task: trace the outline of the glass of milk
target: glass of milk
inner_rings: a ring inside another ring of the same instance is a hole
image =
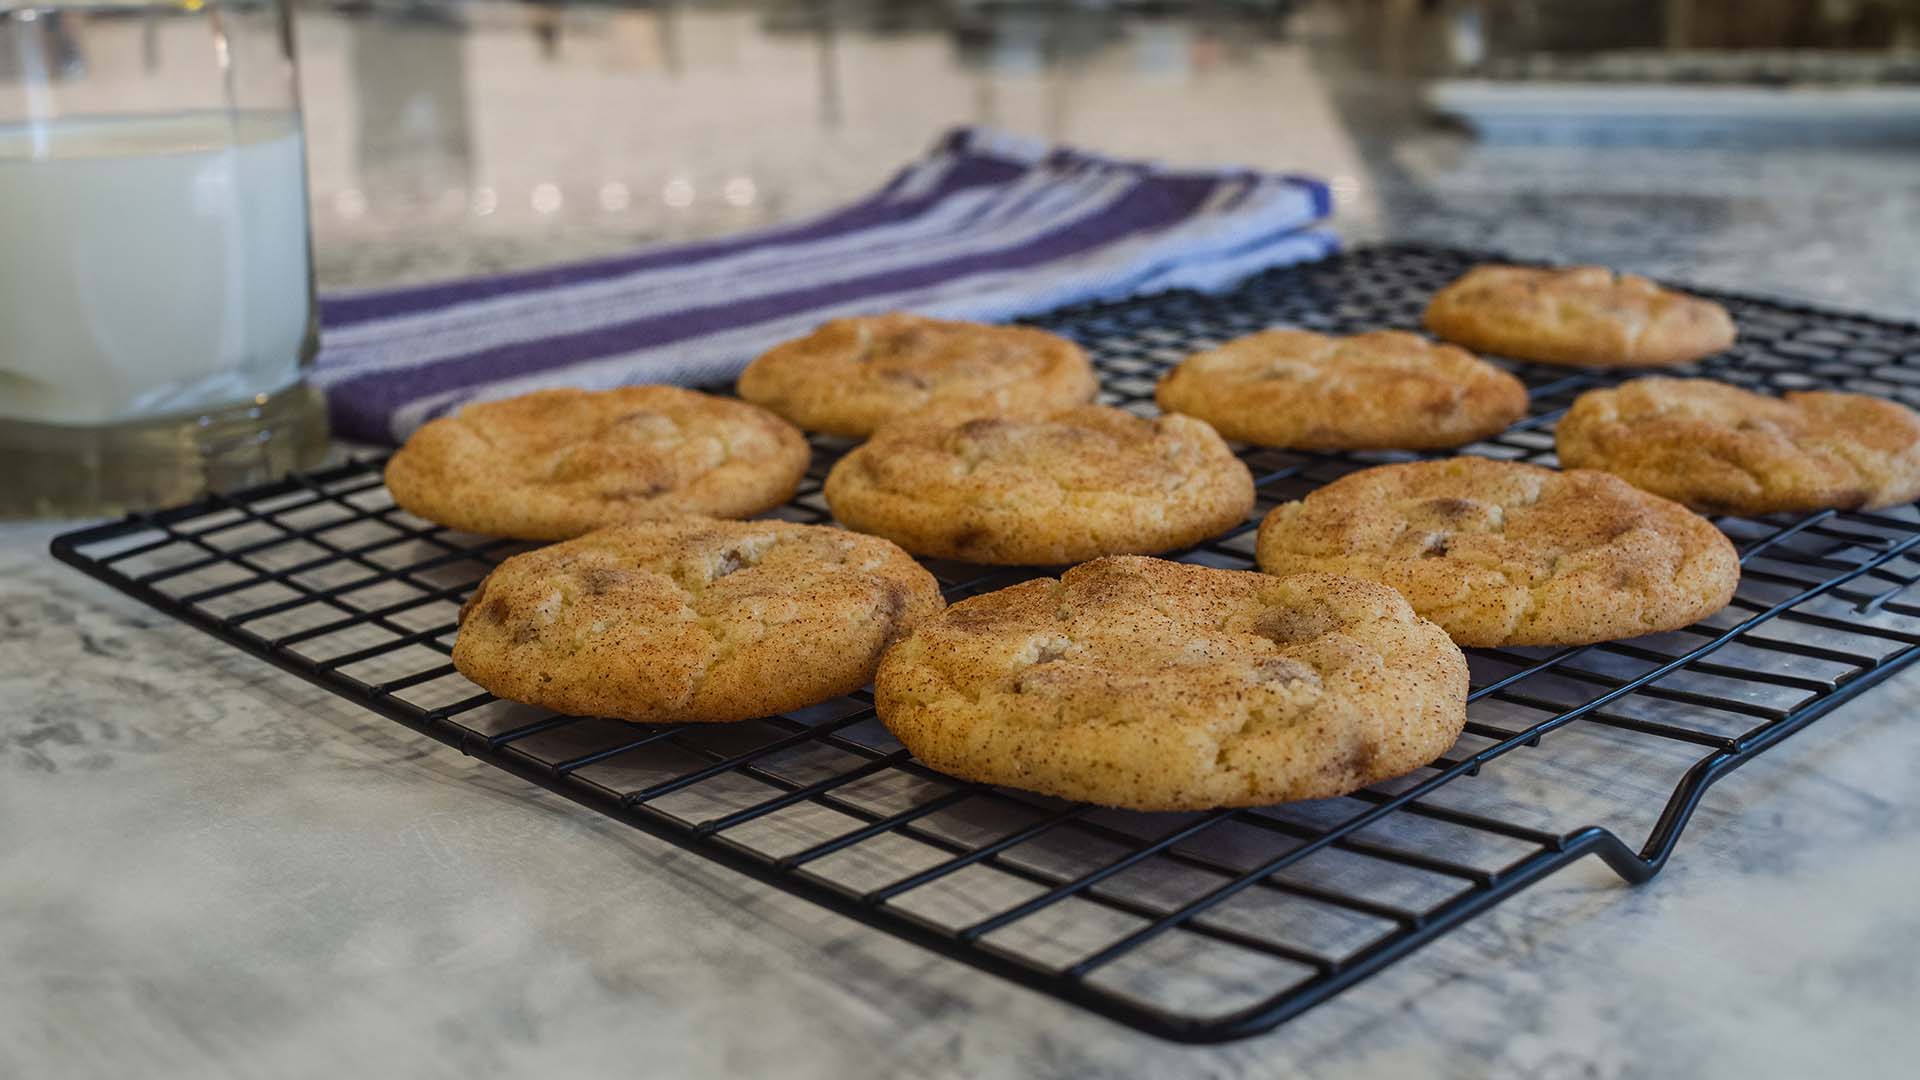
[[[0,0],[0,516],[92,513],[156,505],[266,480],[316,460],[325,450],[324,412],[300,377],[316,346],[303,145],[290,17],[284,0],[188,0],[99,3]]]

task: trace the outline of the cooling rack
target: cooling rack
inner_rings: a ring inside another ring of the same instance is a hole
[[[165,512],[137,515],[55,539],[56,557],[140,600],[382,715],[618,820],[862,923],[1165,1038],[1210,1043],[1263,1032],[1378,971],[1561,867],[1593,854],[1629,882],[1645,881],[1665,864],[1696,805],[1715,781],[1916,658],[1920,609],[1899,597],[1919,573],[1920,518],[1913,508],[1717,521],[1741,550],[1744,578],[1731,608],[1686,630],[1574,649],[1468,649],[1474,679],[1466,734],[1448,755],[1411,775],[1340,799],[1181,816],[1111,811],[951,780],[919,766],[877,722],[865,691],[796,713],[733,725],[652,727],[548,713],[492,698],[448,663],[458,605],[493,563],[527,545],[454,533],[396,509],[371,458]],[[1430,292],[1488,255],[1392,245],[1271,272],[1224,297],[1182,293],[1063,310],[1029,321],[1081,341],[1096,359],[1107,402],[1148,413],[1155,377],[1191,350],[1278,323],[1334,331],[1416,326]],[[1724,294],[1741,328],[1739,344],[1696,370],[1764,390],[1838,386],[1920,404],[1920,327]],[[1174,558],[1249,569],[1258,515],[1350,470],[1415,454],[1307,454],[1246,448],[1261,498],[1254,519]],[[1552,464],[1552,424],[1579,391],[1618,379],[1605,373],[1508,363],[1530,388],[1531,414],[1508,431],[1462,452]],[[928,562],[950,600],[998,588],[1042,572]],[[827,522],[820,481],[847,443],[817,439],[810,476],[778,517]]]

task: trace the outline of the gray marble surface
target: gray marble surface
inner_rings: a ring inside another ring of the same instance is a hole
[[[56,524],[0,525],[0,1076],[1018,1076],[1705,1077],[1906,1075],[1920,1051],[1920,766],[1920,671],[1903,674],[1735,774],[1709,794],[1670,868],[1646,887],[1626,888],[1595,861],[1576,865],[1277,1033],[1223,1048],[1157,1042],[819,911],[551,797],[253,661],[55,564],[44,552]],[[947,122],[987,122],[1129,153],[1309,169],[1334,179],[1347,235],[1487,244],[1910,316],[1920,305],[1920,158],[1899,154],[1480,148],[1422,122],[1410,105],[1430,29],[1408,23],[1419,5],[1385,3],[1378,19],[1344,26],[1320,4],[1282,28],[1062,16],[1040,24],[781,27],[777,11],[464,6],[456,17],[388,23],[309,10],[302,15],[319,263],[325,287],[363,286],[520,266],[750,226],[821,208],[873,182]],[[697,192],[690,206],[663,206],[657,192],[679,178]]]
[[[0,884],[0,1077],[559,1076],[1027,1077],[1031,1076],[1704,1077],[1903,1075],[1920,1048],[1912,1014],[1920,995],[1920,787],[1920,672],[1905,674],[1762,757],[1710,792],[1672,865],[1646,887],[1624,887],[1594,860],[1573,866],[1346,995],[1267,1036],[1216,1049],[1163,1044],[822,912],[591,814],[344,703],[93,583],[43,554],[53,525],[0,527]]]

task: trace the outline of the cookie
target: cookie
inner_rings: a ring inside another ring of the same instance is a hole
[[[1446,752],[1464,727],[1469,669],[1459,649],[1390,589],[1354,579],[1314,573],[1281,578],[1138,557],[1115,557],[1075,566],[1058,579],[1038,579],[962,601],[916,628],[886,655],[875,681],[876,709],[885,726],[925,765],[953,776],[1109,806],[1158,811],[1187,811],[1337,796],[1410,771]]]
[[[856,690],[870,679],[887,645],[944,606],[933,577],[890,542],[829,527],[770,521],[737,522],[686,518],[615,527],[508,558],[489,574],[462,608],[452,661],[462,674],[497,696],[566,713],[653,723],[719,722],[764,716],[807,706]]]
[[[1327,450],[1452,448],[1497,434],[1526,413],[1529,397],[1517,378],[1457,347],[1433,343],[1411,333],[1383,330],[1341,337],[1294,329],[1269,329],[1189,357],[1159,382],[1155,397],[1161,409],[1202,418],[1227,438],[1271,447]]]
[[[462,531],[532,540],[566,539],[600,527],[689,514],[744,518],[778,506],[792,496],[810,461],[810,450],[800,431],[759,407],[675,387],[649,385],[594,392],[560,388],[474,405],[420,427],[387,464],[385,479],[396,503],[418,516]]]
[[[1711,380],[1654,377],[1582,394],[1556,428],[1556,449],[1563,465],[1603,469],[1639,487],[1704,511],[1755,515],[1775,512],[1884,507],[1920,498],[1920,415],[1898,403],[1857,394],[1834,392],[1790,392],[1777,399]]]
[[[782,415],[808,431],[865,438],[885,422],[936,402],[983,399],[995,405],[1062,408],[1092,400],[1099,385],[1081,347],[1062,337],[1031,328],[942,320],[901,313],[831,320],[806,337],[784,343],[756,359],[737,380],[739,396]]]
[[[1276,507],[1260,526],[1257,561],[1270,574],[1322,571],[1380,582],[1399,590],[1418,611],[1466,646],[1575,645],[1624,638],[1686,626],[1723,608],[1731,599],[1741,571],[1733,545],[1711,523],[1675,503],[1639,490],[1610,474],[1589,470],[1562,471],[1468,456],[1371,468],[1347,475],[1300,500]]]
[[[836,517],[851,528],[886,537],[917,554],[986,564],[1057,565],[1113,554],[1162,552],[1202,541],[1244,521],[1254,506],[1252,476],[1209,425],[1186,416],[1167,416],[1151,420],[1105,406],[1082,406],[1059,411],[981,415],[971,406],[932,408],[886,426],[835,464],[826,481],[824,496]]]
[[[1727,310],[1719,304],[1662,287],[1645,278],[1596,266],[1551,269],[1483,264],[1436,293],[1425,312],[1425,326],[1438,336],[1477,351],[1544,363],[1621,368],[1665,367],[1689,362],[1729,348],[1735,338],[1735,326]]]

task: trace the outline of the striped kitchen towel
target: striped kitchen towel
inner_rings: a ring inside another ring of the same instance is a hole
[[[1182,287],[1216,291],[1266,267],[1321,257],[1337,245],[1331,233],[1310,227],[1330,213],[1330,192],[1320,180],[1236,169],[1179,171],[1054,147],[992,131],[961,128],[866,199],[819,217],[746,235],[509,275],[327,297],[321,303],[322,349],[312,377],[328,396],[336,434],[370,442],[397,442],[421,424],[467,403],[557,386],[601,388],[653,381],[699,386],[727,382],[760,352],[831,317],[898,309],[954,318],[1000,320],[1076,302]]]

